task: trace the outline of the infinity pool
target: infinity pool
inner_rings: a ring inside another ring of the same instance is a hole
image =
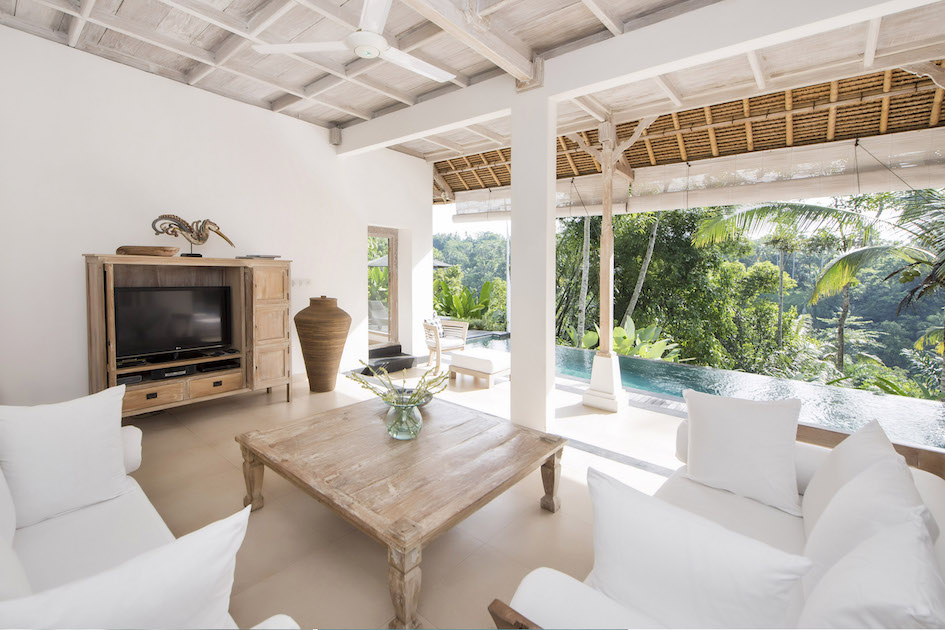
[[[873,419],[878,419],[892,440],[945,449],[945,404],[937,402],[758,375],[742,372],[620,356],[619,360],[623,387],[664,398],[681,399],[682,391],[688,389],[719,395],[761,400],[795,397],[803,401],[800,422],[807,424],[850,433]],[[589,380],[594,351],[557,346],[555,354],[556,371],[562,375]],[[470,343],[509,352],[510,342],[509,338],[484,337]]]

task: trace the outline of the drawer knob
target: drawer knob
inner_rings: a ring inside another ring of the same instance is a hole
[[[157,398],[158,394],[156,392],[146,393],[146,399],[153,399]]]
[[[222,386],[223,382],[221,381],[223,380],[213,381],[213,387],[217,387]]]

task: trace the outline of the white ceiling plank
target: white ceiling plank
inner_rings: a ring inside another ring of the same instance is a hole
[[[446,149],[458,152],[458,153],[462,154],[467,151],[467,148],[460,144],[439,136],[431,135],[424,138],[424,140]]]
[[[356,77],[345,77],[351,82],[374,91],[382,94],[407,105],[414,105],[417,101],[416,97],[408,93],[386,85],[365,76],[360,76]]]
[[[869,21],[863,61],[864,68],[869,69],[874,65],[880,33],[882,17],[878,17]]]
[[[410,52],[430,42],[444,34],[444,31],[437,25],[428,21],[410,29],[404,33],[399,34],[396,38],[398,48],[406,52]]]
[[[205,3],[194,0],[160,0],[163,4],[200,19],[229,32],[249,35],[249,30],[247,23],[229,14],[219,10]]]
[[[473,124],[466,127],[469,131],[486,139],[501,145],[508,145],[510,138],[493,131],[482,125]]]
[[[529,47],[516,37],[496,27],[490,26],[477,14],[466,14],[450,0],[402,0],[403,3],[481,55],[521,81],[531,80],[534,76],[535,72],[532,60],[533,54]]]
[[[292,94],[286,94],[272,101],[271,106],[272,111],[276,112],[280,112],[293,105],[303,100],[299,97]]]
[[[328,0],[293,0],[298,4],[310,10],[319,14],[351,31],[359,30],[360,15],[342,6],[338,6]]]
[[[607,0],[582,0],[583,3],[613,35],[618,36],[624,34],[624,24],[613,8],[607,4]]]
[[[65,33],[40,26],[32,22],[15,16],[0,12],[0,25],[6,26],[17,30],[55,42],[62,44],[67,44],[67,34]]]
[[[492,14],[506,6],[507,6],[517,0],[475,0],[477,9],[479,14],[484,17]]]
[[[767,81],[764,69],[761,60],[756,51],[749,51],[747,54],[748,61],[756,84],[759,90],[766,90]]]
[[[670,82],[666,77],[659,75],[653,77],[654,81],[660,88],[671,102],[678,107],[682,105],[682,97],[675,87]]]
[[[728,0],[706,6],[545,61],[544,90],[558,101],[604,90],[683,69],[710,63],[867,21],[885,15],[931,4],[939,0],[795,0],[789,2],[759,2],[755,0]]]
[[[509,95],[515,93],[515,81],[511,76],[502,75],[476,83],[465,89],[454,90],[434,99],[419,102],[414,106],[398,110],[368,122],[346,127],[342,143],[337,149],[339,154],[358,154],[384,147],[407,142],[433,134],[441,133],[509,115],[511,110]]]
[[[85,25],[87,24],[87,19],[95,5],[95,0],[80,0],[80,16],[71,16],[67,34],[67,45],[74,48],[78,42]]]

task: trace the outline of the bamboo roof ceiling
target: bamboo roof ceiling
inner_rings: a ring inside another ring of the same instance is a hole
[[[622,153],[630,167],[636,168],[686,162],[716,157],[922,129],[945,125],[942,108],[944,90],[927,77],[891,69],[829,82],[660,115],[647,126],[640,139]],[[453,191],[503,187],[511,184],[511,147],[498,149],[437,161],[434,168]],[[601,173],[600,164],[564,134],[557,138],[557,177],[561,179]],[[618,141],[632,136],[641,122],[637,120],[617,125]],[[598,143],[596,126],[576,132],[590,147]],[[444,202],[438,190],[434,202]]]

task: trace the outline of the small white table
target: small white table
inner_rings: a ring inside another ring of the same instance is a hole
[[[487,388],[491,388],[495,377],[510,374],[510,354],[505,352],[480,348],[472,348],[451,353],[450,380],[455,381],[457,374],[463,374],[486,381]]]

